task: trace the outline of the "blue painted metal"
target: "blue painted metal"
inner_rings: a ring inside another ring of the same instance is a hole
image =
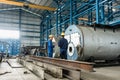
[[[99,24],[99,0],[96,0],[96,23]]]
[[[6,53],[6,50],[8,50],[8,54],[13,56],[14,55],[20,54],[19,53],[20,41],[17,39],[0,39],[0,52]]]
[[[58,15],[59,15],[59,13],[66,11],[67,7],[68,8],[70,7],[68,6],[70,3],[70,1],[68,0],[61,5],[58,3],[56,4],[60,6],[57,7],[58,9],[59,10],[60,7],[61,9],[62,10],[58,11]]]
[[[46,38],[48,41],[49,32],[48,34],[49,24],[49,16],[47,16],[46,25],[47,23],[46,34]]]
[[[111,0],[107,0],[109,1],[108,6],[109,6],[108,9],[108,16],[109,16],[113,13],[112,8],[112,4]],[[108,20],[108,21],[112,21],[113,17],[113,14]]]
[[[120,24],[118,19],[117,19],[117,15],[119,18],[120,16],[118,15],[119,13],[118,9],[119,11],[120,6],[116,5],[118,6],[113,6],[113,2],[114,3],[117,1],[115,0],[78,0],[80,1],[76,0],[55,0],[57,3],[57,7],[58,7],[56,11],[51,15],[47,14],[47,12],[45,13],[49,16],[51,16],[50,21],[53,22],[53,20],[55,21],[54,19],[56,19],[56,24],[55,23],[48,23],[52,25],[52,27],[48,27],[47,29],[47,25],[41,26],[44,27],[42,34],[46,34],[47,30],[49,32],[54,28],[56,28],[56,36],[58,36],[62,30],[62,29],[66,29],[67,26],[74,24],[83,23],[89,25],[99,24],[106,25],[110,25],[114,24],[115,25]],[[78,18],[83,18],[83,19],[85,18],[86,20],[81,20],[79,22]],[[114,13],[113,10],[113,9],[117,9]],[[44,18],[43,22],[47,21]],[[53,19],[51,18],[54,16],[56,17]],[[118,21],[114,21],[116,20],[118,20]],[[42,40],[43,42],[45,41],[43,40]],[[60,1],[59,3],[57,2]],[[108,9],[108,13],[107,11]],[[87,18],[88,20],[87,22]],[[58,30],[59,29],[61,30]]]
[[[51,30],[53,26],[52,26],[51,22],[52,18],[51,13],[47,11],[48,12],[44,13],[43,19],[41,20],[43,20],[40,25],[40,27],[42,27],[41,35],[42,34],[41,44],[44,44],[42,43],[48,40],[48,36],[51,34]],[[47,37],[42,37],[45,36]]]
[[[74,1],[70,0],[70,25],[74,24],[73,23],[73,17],[72,19],[73,15],[73,10],[72,12],[73,8],[72,5],[73,7],[73,2]]]
[[[120,24],[120,20],[117,20],[109,22],[109,25],[112,26],[119,25]]]
[[[62,16],[61,7],[60,10],[60,23],[62,23],[63,19],[62,21]],[[62,31],[62,25],[60,25],[60,34]]]
[[[105,19],[105,15],[104,6],[101,6],[100,10],[101,8],[101,24],[106,24],[104,23]],[[104,5],[104,4],[105,3],[101,4]]]
[[[89,2],[87,3],[82,3],[81,6],[78,7],[77,11],[78,11],[89,5],[90,5],[94,4],[92,3],[96,1],[94,0],[89,0]]]
[[[50,15],[49,26],[50,29],[52,28],[51,21],[52,20]],[[49,34],[51,34],[51,29],[49,32]]]
[[[58,36],[58,10],[57,8],[56,15],[56,36]]]
[[[78,14],[77,9],[77,0],[73,0],[73,3],[74,7],[73,5],[74,9],[73,7],[74,16]],[[73,24],[78,24],[78,18],[76,18],[73,20]]]
[[[90,1],[89,2],[85,4],[80,4],[83,6],[78,7],[77,11],[78,9],[78,15],[77,13],[74,17],[73,15],[73,19],[77,17],[84,17],[84,16],[89,14],[87,14],[89,11],[90,15],[88,18],[88,20],[89,20],[87,24],[91,24],[89,25],[94,24],[94,22],[98,24],[100,24],[109,25],[105,23],[109,22],[107,21],[109,20],[105,21],[105,19],[109,18],[107,17],[109,16],[105,15],[105,10],[106,6],[105,8],[106,4],[110,3],[109,4],[111,5],[108,5],[110,12],[111,15],[113,12],[112,8],[114,7],[112,7],[113,1],[114,0],[108,0],[110,1],[104,0],[92,0]],[[67,22],[68,21],[70,20],[68,19],[66,20],[64,20],[64,22],[60,24],[63,24]],[[92,15],[95,11],[96,13],[96,17],[92,16]],[[110,20],[113,20],[113,16],[111,16],[112,19]],[[89,6],[87,9],[86,6]],[[117,6],[119,7],[118,4]],[[96,1],[96,3],[94,2]]]

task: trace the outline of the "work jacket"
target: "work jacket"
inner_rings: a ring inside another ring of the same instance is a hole
[[[48,40],[48,53],[53,53],[54,44],[53,46],[52,41],[52,40]]]
[[[67,51],[68,46],[68,42],[65,38],[61,38],[58,43],[59,48],[60,46],[60,51],[62,52],[63,51]]]

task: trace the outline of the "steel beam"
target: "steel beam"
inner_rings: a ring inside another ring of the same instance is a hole
[[[12,5],[24,7],[25,6],[27,6],[31,8],[39,9],[46,10],[55,11],[57,9],[55,8],[54,8],[46,6],[39,5],[35,4],[32,4],[28,3],[30,4],[26,4],[23,2],[19,2],[8,0],[0,0],[0,3]]]
[[[49,27],[49,16],[47,16],[46,25],[47,29],[46,27],[46,37],[47,41],[49,38],[48,39],[49,33],[48,31]]]
[[[96,0],[96,23],[99,24],[99,0]]]
[[[101,23],[104,24],[106,23],[104,23],[105,19],[105,11],[104,7],[105,6],[101,6]],[[104,5],[104,3],[102,4]]]
[[[73,17],[72,19],[73,15],[73,2],[74,1],[70,0],[70,25],[74,24],[73,23]]]
[[[58,36],[58,10],[56,10],[56,36]]]
[[[77,0],[74,0],[73,2],[74,6],[73,10],[75,11],[73,11],[75,16],[76,15],[78,14],[77,9]],[[74,24],[78,24],[78,18],[75,18],[74,20]]]
[[[51,64],[56,65],[61,67],[65,67],[70,69],[79,70],[83,70],[81,69],[89,71],[93,71],[93,64],[95,63],[91,63],[79,61],[72,61],[60,59],[54,58],[43,57],[39,57],[31,56],[30,58],[33,60],[42,62]]]
[[[61,9],[60,7],[60,14],[59,15],[60,19],[60,23],[64,22],[63,21],[62,18],[62,14]],[[62,31],[62,25],[59,25],[60,29],[60,34]]]

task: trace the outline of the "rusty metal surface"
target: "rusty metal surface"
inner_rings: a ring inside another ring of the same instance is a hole
[[[30,59],[37,61],[38,61],[51,64],[56,65],[62,67],[73,69],[76,70],[74,69],[79,70],[93,71],[93,64],[95,63],[91,63],[79,61],[72,61],[60,59],[52,58],[45,57],[41,57],[31,56]]]

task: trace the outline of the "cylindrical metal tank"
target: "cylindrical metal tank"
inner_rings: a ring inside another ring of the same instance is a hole
[[[91,59],[100,60],[113,60],[118,58],[119,55],[120,57],[120,31],[116,30],[114,33],[112,29],[108,29],[105,31],[102,29],[98,28],[97,27],[95,31],[94,28],[90,27],[81,26],[73,25],[72,25],[68,27],[65,32],[65,38],[68,40],[69,44],[68,43],[67,58],[70,60],[87,60]]]

